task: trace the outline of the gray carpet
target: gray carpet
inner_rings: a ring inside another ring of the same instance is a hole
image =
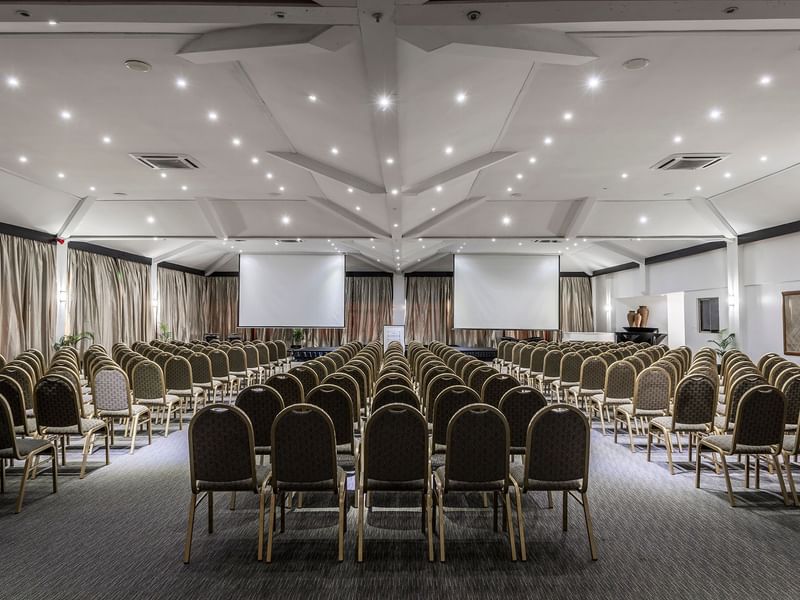
[[[186,428],[145,447],[146,437],[132,457],[121,447],[112,451],[112,465],[102,466],[102,449],[91,457],[93,468],[84,480],[77,479],[77,468],[68,467],[60,479],[60,492],[52,496],[46,474],[30,484],[22,514],[12,514],[19,476],[11,474],[6,494],[0,497],[0,547],[3,555],[0,598],[48,599],[67,598],[250,598],[276,596],[287,598],[443,596],[465,598],[686,598],[795,598],[800,509],[783,507],[774,475],[762,476],[762,490],[743,490],[743,470],[732,469],[739,507],[728,507],[723,478],[705,469],[702,490],[695,490],[692,470],[669,476],[663,451],[654,452],[654,462],[648,465],[641,445],[633,456],[621,437],[619,446],[596,431],[593,435],[590,493],[600,561],[591,563],[580,506],[572,501],[570,531],[562,534],[560,501],[553,510],[546,509],[544,494],[525,498],[528,562],[510,562],[507,538],[492,532],[491,511],[482,511],[479,496],[452,500],[447,517],[447,563],[428,564],[419,513],[399,511],[416,503],[416,497],[375,496],[376,509],[368,519],[365,564],[355,564],[355,509],[349,511],[345,563],[336,563],[336,513],[310,509],[287,515],[287,532],[276,536],[274,562],[270,565],[256,562],[257,498],[240,496],[236,512],[227,510],[227,497],[217,498],[214,535],[205,533],[205,504],[198,509],[191,565],[181,563],[189,495]],[[307,498],[307,508],[334,507],[328,497]],[[77,466],[80,455],[76,448],[67,459]]]

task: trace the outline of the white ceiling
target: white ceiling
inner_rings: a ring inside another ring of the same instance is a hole
[[[573,2],[569,24],[545,7],[563,3],[518,2],[502,12],[489,3],[469,5],[485,13],[485,28],[472,28],[452,3],[379,0],[329,0],[317,6],[284,1],[264,7],[128,5],[115,11],[90,4],[31,4],[29,19],[13,13],[23,5],[0,6],[0,221],[91,242],[208,271],[236,269],[241,252],[344,252],[365,268],[437,269],[452,252],[561,253],[562,271],[590,271],[721,238],[728,224],[737,234],[800,219],[800,204],[794,198],[800,182],[800,112],[800,7],[740,1],[740,16],[723,19],[716,2]],[[723,152],[731,156],[703,172],[659,172],[649,167],[675,152]],[[132,152],[184,153],[202,165],[197,171],[151,171],[128,156]],[[122,65],[127,58],[151,63],[149,73],[132,72]],[[631,58],[648,58],[648,68],[628,71],[622,64]],[[385,93],[392,103],[385,111],[376,102]],[[600,79],[596,90],[586,87],[590,76]],[[302,244],[274,243],[278,239],[296,239]],[[370,15],[378,11],[385,13],[378,24]],[[715,107],[722,118],[708,118]]]

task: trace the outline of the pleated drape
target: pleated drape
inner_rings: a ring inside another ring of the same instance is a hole
[[[163,323],[174,339],[181,340],[199,339],[206,332],[205,297],[205,292],[207,285],[207,278],[201,275],[197,275],[166,268],[158,268],[159,319],[159,328]]]
[[[235,277],[222,276],[206,278],[206,286],[203,300],[205,312],[206,331],[219,334],[223,338],[233,334],[244,335],[244,330],[237,329],[238,317],[239,279]]]
[[[66,332],[72,334],[87,331],[94,334],[94,341],[110,350],[112,344],[117,342],[130,343],[139,340],[150,340],[155,334],[153,310],[150,294],[150,268],[146,265],[70,248],[68,252],[68,284],[69,306],[67,311]]]
[[[560,277],[561,308],[561,325],[562,331],[579,332],[594,331],[593,308],[593,299],[590,277]]]
[[[2,278],[0,289],[0,353],[9,360],[29,347],[39,349],[49,356],[55,336],[57,305],[57,288],[55,245],[8,235],[0,234],[0,271]]]

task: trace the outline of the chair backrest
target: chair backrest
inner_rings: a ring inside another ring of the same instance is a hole
[[[23,391],[18,382],[2,373],[0,373],[0,395],[5,397],[10,409],[14,426],[26,426],[26,409]]]
[[[319,384],[319,380],[315,371],[308,367],[301,365],[291,368],[288,372],[296,377],[301,383],[303,387],[304,393],[306,395],[315,387]]]
[[[277,358],[280,360],[284,360],[288,358],[288,348],[286,342],[283,340],[276,340],[275,342],[277,349]]]
[[[670,406],[671,390],[671,384],[670,377],[667,371],[657,366],[651,366],[642,371],[636,378],[632,403],[635,411],[668,411]]]
[[[321,383],[324,384],[332,384],[344,389],[350,399],[354,416],[360,415],[361,409],[361,400],[358,382],[352,375],[338,371],[327,376]]]
[[[279,354],[280,354],[278,346],[275,341],[266,341],[265,344],[268,349],[270,362],[277,362],[280,358]]]
[[[578,352],[568,352],[562,356],[560,367],[559,376],[562,383],[570,383],[577,384],[580,379],[580,372],[582,363],[584,359]]]
[[[145,361],[137,364],[134,368],[131,379],[131,383],[135,399],[163,399],[165,396],[165,388],[162,369],[155,362],[149,361]]]
[[[332,384],[321,384],[310,391],[306,398],[306,403],[319,407],[326,412],[333,422],[337,446],[345,444],[350,445],[352,451],[355,452],[354,439],[354,417],[350,397],[344,389]]]
[[[498,373],[488,378],[484,383],[480,392],[481,401],[492,406],[497,407],[503,395],[509,390],[519,386],[520,382],[511,375]]]
[[[404,375],[397,373],[388,373],[383,375],[382,375],[376,380],[375,387],[375,391],[376,395],[383,388],[391,386],[405,386],[413,390],[413,385],[410,379]]]
[[[367,382],[367,378],[362,370],[354,366],[346,364],[338,370],[337,374],[343,373],[352,377],[358,384],[360,404],[363,406],[369,396]]]
[[[45,375],[37,384],[34,390],[34,412],[39,433],[43,433],[44,428],[52,427],[56,428],[77,426],[78,434],[82,433],[81,420],[82,413],[79,396],[73,384],[65,377],[58,375]]]
[[[483,385],[490,377],[498,373],[498,371],[492,367],[488,366],[481,366],[473,370],[469,375],[469,379],[464,381],[468,386],[474,390],[480,395],[482,391]]]
[[[710,428],[713,423],[718,400],[717,387],[715,382],[703,374],[690,374],[683,378],[676,387],[672,417],[674,427],[679,424],[686,425],[706,424]]]
[[[322,382],[327,375],[328,375],[328,371],[324,364],[317,360],[311,360],[304,363],[302,365],[313,370],[317,376],[318,382]]]
[[[739,403],[746,392],[753,388],[766,384],[766,380],[760,375],[756,374],[742,375],[734,381],[726,382],[725,416],[726,424],[728,427],[736,421]]]
[[[426,411],[429,419],[432,421],[433,410],[436,398],[444,390],[453,386],[463,386],[463,380],[453,373],[444,373],[433,378],[428,384],[423,397]],[[480,401],[480,396],[476,393],[478,400],[475,401]]]
[[[781,389],[786,399],[787,404],[786,415],[786,425],[792,425],[797,424],[800,417],[800,373],[791,377],[786,381]]]
[[[636,373],[635,368],[631,364],[624,361],[616,361],[609,366],[606,372],[605,395],[608,398],[623,399],[633,397],[636,378]]]
[[[10,362],[3,370],[2,374],[16,381],[22,391],[26,409],[33,407],[33,393],[34,383],[27,369],[17,366]]]
[[[245,413],[251,422],[255,447],[270,447],[272,425],[276,417],[284,408],[284,404],[279,392],[270,386],[258,384],[244,388],[237,396],[235,405]]]
[[[529,386],[517,386],[505,392],[500,400],[498,408],[506,418],[509,425],[510,435],[510,444],[512,448],[524,450],[527,438],[528,425],[535,414],[547,405],[546,399],[539,390]]]
[[[325,367],[326,376],[332,374],[336,372],[338,368],[338,364],[333,360],[333,358],[327,355],[325,355],[317,359],[317,360],[321,365]],[[323,378],[322,377],[321,382]]]
[[[95,407],[98,411],[130,411],[131,403],[130,387],[127,376],[123,370],[118,367],[107,366],[99,369],[95,374],[92,388]]]
[[[188,430],[190,465],[190,476],[192,492],[199,493],[203,487],[198,482],[206,482],[220,484],[250,480],[254,493],[258,488],[255,464],[253,427],[247,415],[237,407],[223,404],[213,404],[199,410],[191,419]]]
[[[258,349],[253,343],[249,343],[244,345],[244,349],[246,361],[246,365],[248,369],[257,369],[260,365]]]
[[[271,483],[275,492],[281,483],[292,483],[299,484],[330,481],[332,491],[337,490],[336,438],[333,422],[326,412],[316,406],[308,404],[297,404],[285,407],[277,416],[272,426],[271,459],[272,474]]]
[[[462,408],[470,404],[480,403],[480,399],[477,393],[473,390],[463,385],[457,384],[446,388],[437,395],[433,402],[433,407],[431,412],[432,418],[432,438],[434,444],[446,444],[449,423],[452,417]]]
[[[590,425],[587,417],[576,407],[565,404],[553,404],[542,409],[532,419],[528,428],[524,466],[526,478],[525,482],[520,482],[526,489],[528,480],[551,482],[564,482],[580,480],[580,490],[585,491],[588,484],[590,441]]]
[[[780,391],[770,385],[762,385],[750,389],[744,394],[739,403],[733,434],[733,448],[740,446],[771,446],[782,447],[786,420],[786,399]]]
[[[192,375],[193,384],[209,384],[212,380],[212,369],[210,360],[208,355],[198,352],[194,352],[191,357],[188,358],[191,367]]]
[[[465,354],[462,354],[455,363],[453,367],[454,372],[458,375],[463,378],[463,373],[464,367],[474,360],[469,356]]]
[[[332,352],[325,356],[334,362],[337,370],[344,366],[346,362],[346,360],[342,353],[338,351]]]
[[[532,373],[537,374],[543,372],[544,366],[544,360],[548,351],[544,345],[537,345],[533,347],[530,359],[529,367]]]
[[[417,410],[406,404],[388,404],[374,411],[365,425],[361,450],[363,457],[364,481],[375,480],[386,482],[408,482],[420,480],[425,488],[428,484],[428,428],[424,416]]]
[[[389,404],[405,404],[413,407],[419,411],[420,407],[419,399],[415,392],[409,387],[405,385],[389,385],[381,388],[375,395],[372,401],[371,408],[373,413],[382,407]]]
[[[497,408],[484,404],[471,404],[460,409],[453,416],[447,429],[445,467],[445,490],[450,480],[473,483],[496,482],[506,490],[509,483],[509,467],[510,437],[509,426],[504,416]]]
[[[544,358],[543,367],[543,373],[545,377],[556,378],[560,376],[561,361],[563,356],[563,352],[554,349],[547,352]]]
[[[598,357],[594,356],[585,359],[582,363],[581,367],[579,387],[584,390],[603,390],[605,382],[607,367],[605,361]]]
[[[230,374],[230,368],[228,355],[222,350],[215,348],[208,353],[212,369],[212,376],[220,378],[227,378]]]
[[[304,402],[305,393],[302,383],[297,377],[290,373],[278,373],[271,376],[266,380],[265,384],[279,392],[285,406],[287,406]]]
[[[165,385],[167,389],[174,390],[191,390],[194,385],[191,364],[186,358],[179,356],[172,356],[166,362],[164,370]]]
[[[233,346],[227,351],[229,370],[232,373],[244,373],[247,369],[247,357],[244,348],[239,346]]]
[[[462,379],[467,384],[472,373],[476,370],[486,366],[484,362],[476,359],[472,359],[465,363],[460,373],[457,373]]]
[[[18,456],[15,431],[15,421],[10,407],[5,397],[0,392],[0,450],[10,449],[11,453],[14,458]],[[426,428],[426,439],[427,437],[427,426]]]

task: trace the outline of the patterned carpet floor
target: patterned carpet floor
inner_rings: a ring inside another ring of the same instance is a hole
[[[205,503],[198,509],[191,565],[181,563],[189,497],[186,427],[148,445],[143,435],[135,454],[129,457],[120,438],[107,468],[100,448],[90,459],[91,470],[84,480],[78,480],[79,448],[72,449],[60,478],[59,493],[51,496],[47,473],[29,484],[22,514],[13,514],[20,470],[10,472],[6,494],[0,496],[0,544],[4,561],[0,576],[0,599],[132,598],[402,598],[427,596],[465,599],[476,598],[754,598],[788,599],[797,597],[797,552],[800,542],[800,509],[782,505],[776,477],[762,473],[761,490],[744,490],[742,467],[731,468],[738,507],[729,507],[722,476],[704,468],[702,490],[695,489],[691,466],[684,462],[670,477],[663,450],[654,451],[653,462],[647,464],[641,437],[635,455],[628,450],[626,438],[615,445],[612,437],[593,432],[589,488],[600,560],[591,562],[580,506],[572,501],[569,532],[561,531],[561,503],[548,510],[544,494],[528,495],[524,502],[529,561],[511,563],[507,538],[492,530],[491,509],[483,511],[480,496],[455,497],[447,503],[447,563],[428,563],[419,512],[412,512],[418,496],[376,495],[366,531],[365,563],[355,563],[355,508],[349,508],[345,562],[336,562],[336,514],[331,496],[307,496],[303,511],[287,513],[286,532],[277,535],[272,565],[256,562],[257,500],[240,494],[236,512],[227,509],[227,496],[216,499],[214,535],[207,535]]]

